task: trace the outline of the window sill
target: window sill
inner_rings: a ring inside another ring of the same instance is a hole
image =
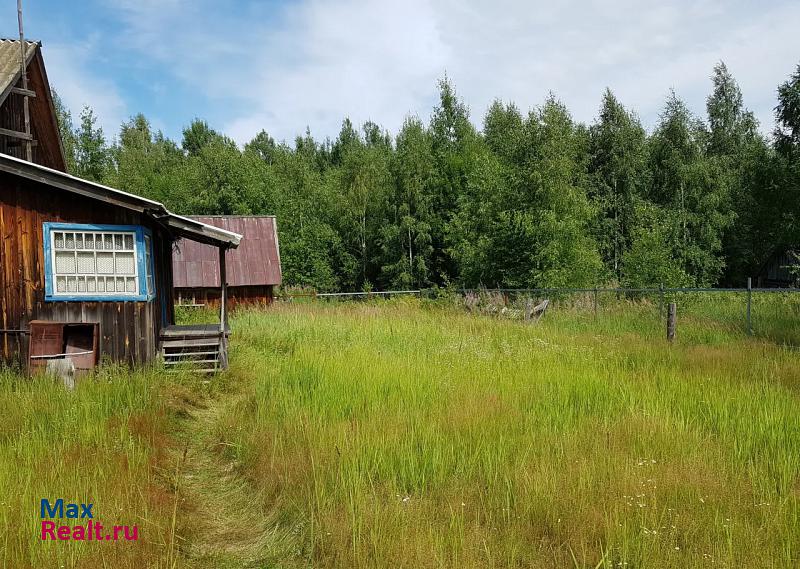
[[[67,295],[45,295],[45,302],[149,302],[155,299],[157,295],[139,295],[113,296]]]

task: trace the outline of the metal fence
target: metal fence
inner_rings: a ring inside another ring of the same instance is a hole
[[[385,299],[402,296],[413,296],[462,306],[465,310],[509,318],[524,318],[531,308],[548,299],[548,312],[569,312],[584,318],[595,320],[625,314],[648,320],[652,324],[665,323],[668,303],[675,302],[678,309],[678,319],[683,328],[696,324],[698,330],[702,327],[723,328],[756,336],[767,337],[786,343],[800,345],[800,289],[759,288],[747,286],[739,288],[654,287],[646,288],[617,287],[565,288],[426,289],[386,291],[286,294],[281,297],[288,300],[302,297],[322,301]]]

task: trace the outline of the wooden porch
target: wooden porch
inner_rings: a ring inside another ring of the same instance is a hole
[[[180,366],[186,366],[203,373],[214,373],[227,366],[227,347],[230,330],[226,325],[224,335],[218,324],[194,324],[192,325],[172,325],[162,329],[160,336],[161,354],[165,365],[168,369]]]
[[[161,330],[159,340],[163,362],[167,368],[188,367],[198,372],[212,374],[228,368],[228,338],[230,334],[227,318],[227,303],[228,299],[225,255],[226,247],[219,247],[219,270],[220,282],[219,323],[209,324],[171,325],[165,327]]]

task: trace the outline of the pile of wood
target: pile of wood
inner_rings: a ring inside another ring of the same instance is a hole
[[[464,307],[468,312],[505,318],[536,322],[544,315],[549,305],[549,300],[545,299],[536,304],[532,298],[525,298],[519,308],[509,305],[508,296],[500,292],[488,291],[469,291],[464,294]]]

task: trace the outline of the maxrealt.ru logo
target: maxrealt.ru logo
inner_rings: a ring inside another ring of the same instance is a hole
[[[40,511],[41,523],[41,540],[74,541],[116,541],[120,539],[131,541],[138,540],[138,526],[116,525],[104,529],[103,523],[95,521],[93,509],[94,504],[87,504],[65,503],[63,499],[57,499],[52,505],[48,499],[42,499]],[[87,520],[85,524],[69,525],[57,525],[52,519],[64,519]]]

